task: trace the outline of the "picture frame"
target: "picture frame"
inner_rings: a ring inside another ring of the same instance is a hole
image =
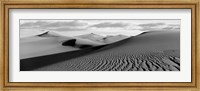
[[[199,2],[197,1],[174,1],[176,2],[168,1],[170,2],[165,1],[161,2],[157,1],[147,1],[143,2],[133,1],[130,2],[126,1],[121,1],[117,2],[110,0],[112,1],[104,1],[106,2],[101,1],[97,2],[87,1],[78,2],[68,1],[62,1],[56,2],[44,1],[31,1],[27,2],[21,1],[17,2],[11,1],[1,1],[1,7],[2,5],[1,14],[1,24],[2,28],[1,29],[1,50],[3,50],[1,53],[1,59],[0,64],[2,69],[1,70],[1,76],[2,76],[0,80],[2,87],[1,85],[1,90],[14,90],[39,90],[37,91],[44,90],[49,90],[53,89],[64,90],[106,90],[110,91],[119,90],[153,90],[158,91],[163,90],[167,90],[180,91],[178,90],[187,91],[196,91],[200,90],[199,87],[199,81],[200,83],[199,76],[200,71],[199,67],[200,63],[198,53],[199,55],[198,39],[199,41]],[[72,9],[127,9],[191,9],[192,31],[191,30],[192,38],[192,50],[192,63],[191,69],[192,74],[191,78],[191,82],[61,82],[63,83],[55,82],[9,82],[9,9],[67,9],[65,8]],[[39,87],[37,88],[34,87]]]

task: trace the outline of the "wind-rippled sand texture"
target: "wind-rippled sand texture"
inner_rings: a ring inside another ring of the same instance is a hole
[[[180,32],[178,31],[159,31],[157,32],[152,32],[144,33],[140,35],[115,43],[109,45],[101,49],[95,51],[91,54],[67,60],[57,63],[49,65],[35,69],[35,71],[180,71]]]

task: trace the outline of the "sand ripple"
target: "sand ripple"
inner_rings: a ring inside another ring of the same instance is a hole
[[[154,52],[156,53],[137,55],[104,55],[85,57],[77,58],[63,62],[52,65],[55,67],[51,67],[51,65],[37,69],[35,70],[49,70],[50,67],[52,71],[58,71],[56,70],[62,71],[60,70],[67,71],[179,71],[180,69],[180,59],[177,57],[175,57],[158,52]]]

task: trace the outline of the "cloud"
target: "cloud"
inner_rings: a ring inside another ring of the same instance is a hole
[[[38,27],[48,24],[48,22],[42,21],[39,21],[35,22],[30,22],[24,23],[19,26],[22,28],[27,28]]]
[[[86,30],[86,28],[82,28],[74,27],[75,28],[69,27],[59,27],[61,28],[56,28],[52,30],[59,31],[77,31]]]
[[[180,30],[180,25],[174,24],[170,24],[166,27],[162,28],[164,30]]]
[[[171,27],[167,26],[169,27],[161,28],[165,30],[171,30],[175,28]]]
[[[145,24],[139,24],[138,26],[142,28],[139,30],[144,31],[160,31],[164,25],[165,26],[167,25],[164,23],[147,23]]]
[[[179,28],[175,28],[173,29],[180,30],[180,26]]]
[[[154,27],[165,25],[165,23],[149,23],[145,24],[139,24],[138,26],[145,28],[149,28]]]
[[[180,25],[178,24],[169,24],[169,26],[180,27]]]
[[[28,22],[20,25],[20,28],[48,28],[46,29],[51,28],[66,27],[71,27],[84,26],[88,24],[84,22],[80,22],[77,20],[73,20],[75,21],[72,21],[68,22],[70,21],[66,22],[68,21],[64,22],[66,21],[58,22],[60,21],[54,22],[41,21],[33,22]]]
[[[108,31],[107,30],[128,30],[135,31],[133,30],[150,31],[154,31],[171,30],[180,30],[180,25],[177,23],[171,23],[163,21],[155,21],[157,22],[149,21],[149,20],[144,22],[142,21],[121,21],[115,20],[117,21],[111,20],[74,20],[23,20],[23,22],[21,22],[20,27],[22,29],[37,29],[44,30],[49,29],[47,30],[64,31],[79,31],[92,30],[96,30],[98,29],[102,31],[104,30]]]
[[[113,27],[117,28],[116,27],[118,28],[125,27],[129,24],[121,23],[115,23],[105,22],[103,23],[95,24],[89,27],[103,28]]]
[[[76,20],[75,21],[67,22],[57,22],[51,23],[40,27],[64,27],[69,26],[70,27],[79,26],[83,26],[88,24],[86,23],[80,22]]]

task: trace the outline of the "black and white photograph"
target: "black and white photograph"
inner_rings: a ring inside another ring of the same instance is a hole
[[[20,19],[19,22],[20,34],[19,32],[20,71],[180,71],[180,61],[180,31],[181,19]]]

